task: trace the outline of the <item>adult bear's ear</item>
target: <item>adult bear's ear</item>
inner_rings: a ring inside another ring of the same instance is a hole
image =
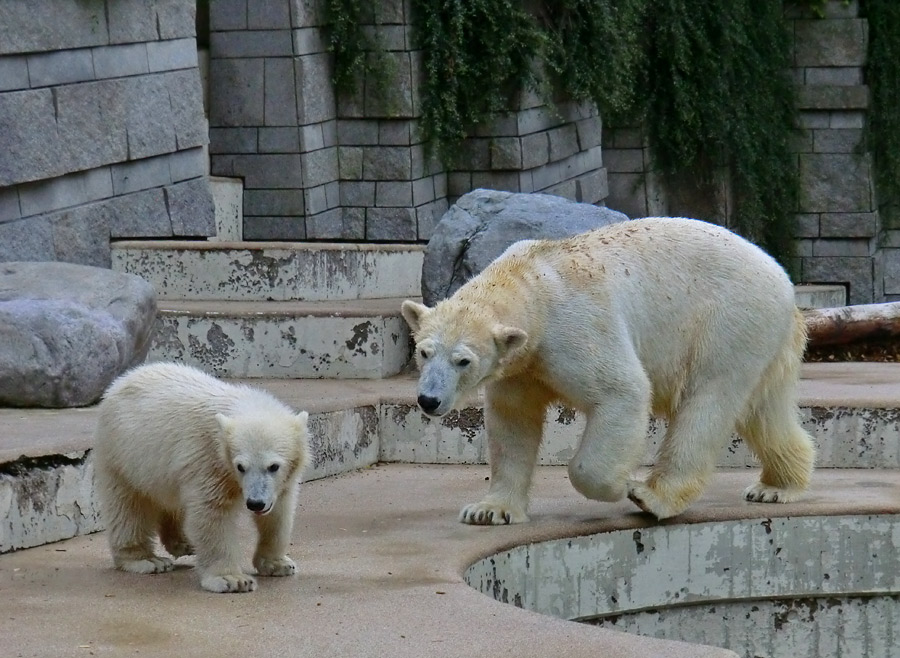
[[[422,322],[431,311],[427,306],[410,300],[405,300],[401,306],[401,313],[404,318],[410,327],[415,332],[417,332]]]
[[[506,360],[516,352],[524,348],[527,343],[528,335],[524,330],[510,326],[496,325],[492,331],[494,339],[498,352],[498,357],[502,360]]]

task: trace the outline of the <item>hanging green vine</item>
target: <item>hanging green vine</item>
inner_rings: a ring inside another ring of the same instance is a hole
[[[876,191],[879,204],[879,212],[886,227],[895,229],[900,228],[900,3],[895,0],[866,0],[865,9],[869,24],[869,44],[867,68],[867,81],[870,87],[871,99],[867,128],[868,146],[873,155]]]
[[[534,67],[542,48],[544,37],[530,14],[523,10],[518,0],[413,0],[412,4],[420,23],[418,31],[420,43],[425,52],[422,125],[423,137],[436,148],[438,155],[446,161],[452,160],[457,148],[473,126],[509,109],[513,95],[520,90],[537,87],[538,79]]]
[[[732,0],[726,13],[718,0],[654,0],[646,31],[648,64],[644,87],[637,96],[644,101],[637,113],[643,121],[658,167],[668,176],[691,172],[710,178],[718,167],[730,170],[735,206],[731,222],[736,230],[757,243],[786,265],[793,252],[792,226],[797,207],[799,180],[795,157],[791,149],[796,114],[794,92],[788,72],[791,61],[790,42],[780,3]]]
[[[367,69],[368,61],[367,54],[374,49],[374,44],[367,38],[363,29],[363,0],[325,0],[325,15],[329,30],[329,50],[334,54],[335,68],[333,81],[340,92],[352,91]]]
[[[644,126],[659,170],[668,176],[697,175],[710,179],[721,170],[730,171],[735,205],[732,222],[736,230],[761,245],[785,264],[792,252],[791,225],[797,208],[798,172],[790,148],[795,116],[793,88],[788,77],[791,44],[779,3],[756,0],[732,0],[724,12],[720,0],[430,0],[412,0],[419,44],[424,52],[421,128],[424,136],[446,163],[474,126],[510,110],[515,93],[526,89],[541,90],[549,100],[557,94],[569,99],[594,101],[605,120]],[[360,12],[360,0],[328,0],[332,15],[332,39],[339,79],[362,66],[359,53],[367,50],[352,24]]]

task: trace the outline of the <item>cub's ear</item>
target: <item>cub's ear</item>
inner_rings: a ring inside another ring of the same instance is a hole
[[[418,330],[423,320],[431,313],[431,309],[424,305],[410,300],[405,300],[401,306],[401,313],[404,318],[410,327],[414,332]]]
[[[220,429],[221,434],[216,440],[220,457],[225,464],[230,464],[232,460],[232,443],[236,425],[234,420],[218,412],[215,417]]]
[[[492,331],[495,343],[498,350],[498,354],[501,359],[507,358],[523,348],[527,345],[528,335],[524,330],[510,326],[496,325]]]
[[[230,437],[234,434],[235,424],[234,420],[218,412],[215,417],[215,418],[222,432],[225,437]]]
[[[299,434],[305,435],[307,431],[308,421],[308,411],[301,411],[294,415],[293,420],[295,431]]]

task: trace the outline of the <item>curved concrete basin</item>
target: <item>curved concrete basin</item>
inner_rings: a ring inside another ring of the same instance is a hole
[[[526,544],[479,560],[464,573],[467,583],[493,598],[532,611],[654,637],[728,648],[747,658],[874,658],[900,655],[900,574],[897,567],[900,548],[900,518],[891,514],[721,520],[714,523],[662,525]]]

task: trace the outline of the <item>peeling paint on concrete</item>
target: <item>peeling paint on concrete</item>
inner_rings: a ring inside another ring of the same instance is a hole
[[[148,361],[180,361],[203,369],[222,377],[314,378],[377,379],[397,374],[407,361],[409,351],[406,343],[395,344],[384,337],[394,334],[409,335],[405,322],[398,316],[381,316],[376,319],[334,316],[326,317],[274,314],[239,315],[232,317],[220,314],[214,316],[167,310],[160,313],[157,330],[148,355]]]
[[[317,479],[369,466],[378,461],[377,410],[372,405],[352,409],[311,415],[309,421],[309,434],[312,457],[312,465],[304,476],[305,480]]]
[[[806,430],[813,436],[817,446],[817,466],[825,468],[900,468],[900,410],[839,407],[831,408],[801,408],[801,420]],[[382,446],[382,460],[421,463],[484,463],[472,460],[487,457],[482,406],[467,407],[460,416],[453,412],[443,419],[439,429],[432,428],[427,420],[416,408],[405,405],[391,405],[402,422],[394,422]],[[585,427],[584,415],[563,407],[553,407],[548,411],[538,463],[542,465],[565,465],[574,455]],[[758,467],[758,462],[741,439],[735,435],[716,463],[719,468]],[[653,418],[648,427],[647,448],[641,465],[648,466],[654,462],[666,428],[666,422]]]
[[[605,628],[660,638],[728,648],[747,658],[890,658],[897,653],[896,629],[900,628],[900,595],[883,596],[855,596],[730,602],[657,609],[593,620],[586,622]]]
[[[893,656],[893,630],[900,621],[900,574],[896,568],[900,552],[900,518],[893,515],[788,518],[681,525],[661,525],[523,545],[476,562],[464,574],[465,580],[476,589],[498,600],[519,600],[525,609],[570,620],[587,620],[621,630],[729,648],[747,656],[803,658]],[[770,653],[772,638],[784,631],[791,631],[781,653]],[[806,644],[798,638],[819,636],[819,643]],[[887,647],[888,651],[873,651],[875,646]]]
[[[101,529],[98,506],[93,486],[93,467],[86,451],[77,455],[57,455],[35,459],[27,458],[0,465],[0,554],[14,550],[36,546],[96,531]]]
[[[420,245],[383,245],[354,250],[347,245],[315,245],[300,243],[237,249],[216,245],[189,245],[176,243],[169,247],[156,243],[141,247],[141,241],[131,241],[125,245],[114,245],[112,252],[112,269],[140,275],[154,285],[161,299],[315,301],[420,296],[420,279],[424,250]]]

